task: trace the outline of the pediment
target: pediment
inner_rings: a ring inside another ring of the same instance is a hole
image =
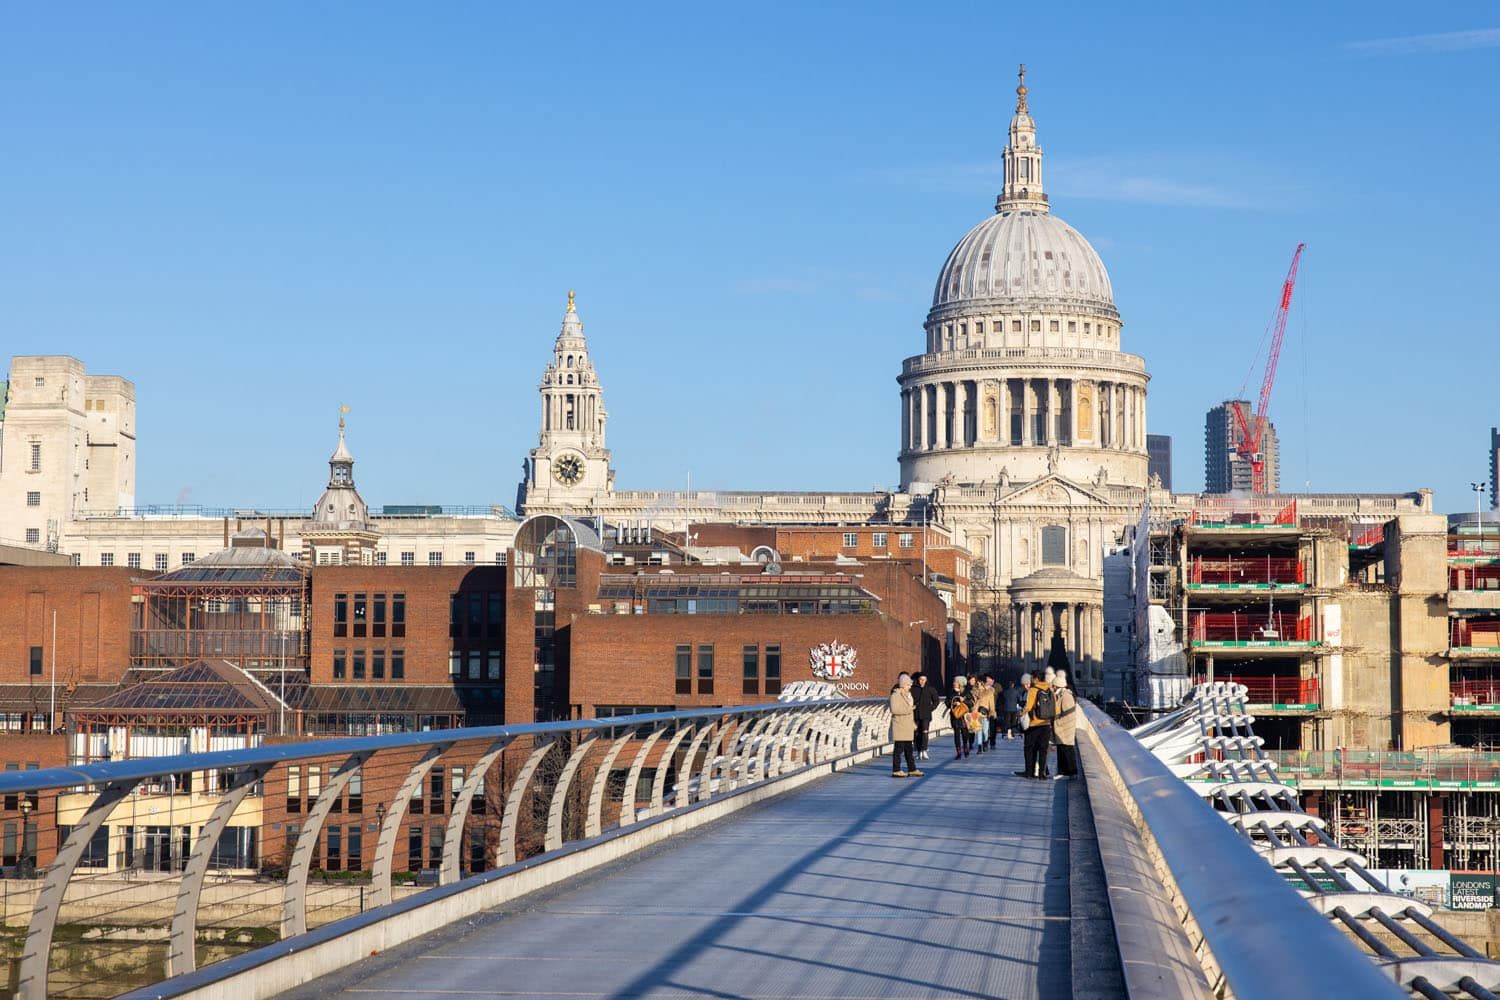
[[[1114,502],[1089,488],[1055,474],[1049,474],[1041,479],[1019,486],[999,498],[999,506],[1034,507],[1038,506],[1073,507],[1102,506],[1115,506]]]

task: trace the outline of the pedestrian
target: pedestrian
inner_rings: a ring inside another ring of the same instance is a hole
[[[1024,701],[1025,690],[1013,681],[1008,681],[1001,697],[1001,703],[1004,713],[1004,739],[1011,740],[1015,738],[1015,734],[1020,724],[1020,710]],[[1024,679],[1029,683],[1029,675]]]
[[[1043,677],[1032,681],[1022,710],[1024,719],[1024,770],[1015,772],[1015,775],[1039,780],[1047,777],[1047,759],[1052,727],[1057,711],[1055,693],[1052,685]]]
[[[916,726],[914,717],[915,701],[911,692],[912,677],[904,671],[899,674],[890,696],[892,752],[892,778],[919,777],[923,774],[915,765],[913,743],[916,732]],[[905,770],[900,767],[903,756],[906,764]]]
[[[999,702],[999,692],[993,675],[986,675],[984,681],[991,713],[986,725],[989,750],[995,750],[1002,722]]]
[[[954,677],[952,689],[948,698],[948,706],[955,747],[956,759],[963,759],[971,755],[973,744],[973,737],[968,724],[968,716],[972,709],[967,694],[967,679],[963,674]]]
[[[1078,761],[1076,745],[1076,733],[1078,708],[1076,699],[1067,684],[1066,671],[1058,670],[1055,679],[1056,718],[1052,727],[1057,750],[1058,773],[1055,777],[1060,781],[1078,776]]]
[[[973,706],[979,717],[979,724],[975,732],[977,752],[982,753],[988,750],[992,725],[996,712],[996,700],[992,678],[986,677],[981,680],[977,680],[972,687],[973,693]]]
[[[932,719],[942,701],[942,696],[936,686],[929,684],[925,673],[919,672],[915,676],[912,692],[914,700],[914,718],[916,729],[914,746],[919,760],[929,760],[929,731]]]

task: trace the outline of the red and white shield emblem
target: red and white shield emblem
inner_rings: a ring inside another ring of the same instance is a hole
[[[857,664],[857,654],[853,647],[835,641],[814,646],[810,651],[809,658],[812,673],[819,678],[832,681],[843,680],[853,675]]]

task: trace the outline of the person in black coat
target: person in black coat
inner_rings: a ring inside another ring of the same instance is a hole
[[[916,728],[915,741],[915,748],[918,758],[924,760],[929,759],[928,750],[928,730],[935,712],[942,700],[941,694],[934,685],[929,684],[925,672],[915,674],[915,685],[911,692],[914,698],[914,716]]]

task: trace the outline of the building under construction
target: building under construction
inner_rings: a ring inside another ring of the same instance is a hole
[[[1244,684],[1255,727],[1287,778],[1302,789],[1305,808],[1327,820],[1340,843],[1367,855],[1378,868],[1500,869],[1500,649],[1500,526],[1424,513],[1382,512],[1383,498],[1372,497],[1332,514],[1330,497],[1205,497],[1189,516],[1143,521],[1127,553],[1137,570],[1127,578],[1134,596],[1133,674],[1120,688],[1135,691],[1135,710],[1148,713],[1176,702],[1194,684],[1213,679]]]

